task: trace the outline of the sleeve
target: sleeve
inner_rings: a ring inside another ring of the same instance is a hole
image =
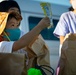
[[[55,36],[59,38],[60,35],[65,36],[68,32],[68,26],[66,20],[67,19],[68,19],[66,15],[67,14],[62,14],[58,23],[53,33]]]
[[[11,53],[12,51],[12,47],[14,42],[13,41],[11,42],[4,41],[0,42],[0,52],[3,53],[1,52],[6,53]]]

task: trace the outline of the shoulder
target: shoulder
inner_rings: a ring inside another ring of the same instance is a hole
[[[0,52],[4,52],[11,53],[12,51],[13,43],[15,42],[11,41],[11,42],[6,41],[2,41],[1,43],[0,41]]]
[[[62,14],[61,17],[61,18],[64,17],[62,18],[68,17],[68,14],[69,16],[71,12],[66,12]]]
[[[64,21],[68,20],[71,15],[71,12],[70,11],[68,12],[63,13],[60,17],[60,20],[64,20]]]

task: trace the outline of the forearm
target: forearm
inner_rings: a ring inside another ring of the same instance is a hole
[[[19,41],[20,42],[25,46],[27,46],[36,36],[40,33],[42,29],[38,27],[36,27],[28,33],[23,36]],[[25,42],[24,43],[24,41],[25,41]]]
[[[31,43],[33,39],[41,32],[42,28],[39,26],[35,26],[37,27],[33,28],[33,30],[32,30],[26,34],[17,41],[15,42],[13,46],[13,50],[15,51],[24,47],[30,44],[30,41]]]
[[[65,37],[64,36],[60,36],[60,44],[64,44],[63,43]]]
[[[13,49],[12,47],[13,51],[15,51],[24,47],[30,44],[34,39],[42,30],[50,25],[50,21],[48,17],[46,17],[42,19],[31,31],[26,34],[21,38],[13,44]]]

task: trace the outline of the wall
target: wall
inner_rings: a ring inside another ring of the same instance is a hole
[[[43,12],[40,6],[40,4],[41,0],[16,0],[19,4],[21,8],[22,11],[30,12],[33,13],[39,13],[43,14]],[[59,16],[64,12],[68,11],[68,9],[70,6],[71,5],[67,2],[69,1],[66,2],[65,0],[59,1],[61,0],[45,0],[43,1],[47,1],[51,3],[51,6],[53,15],[58,16]],[[68,3],[67,5],[66,3],[67,3]],[[63,1],[64,1],[64,2],[63,3]],[[60,5],[60,3],[61,3],[61,4]],[[33,11],[34,11],[35,12],[33,12]]]

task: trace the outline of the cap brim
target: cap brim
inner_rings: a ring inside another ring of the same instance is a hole
[[[7,21],[9,13],[5,12],[0,12],[0,35],[1,35],[6,26]]]

